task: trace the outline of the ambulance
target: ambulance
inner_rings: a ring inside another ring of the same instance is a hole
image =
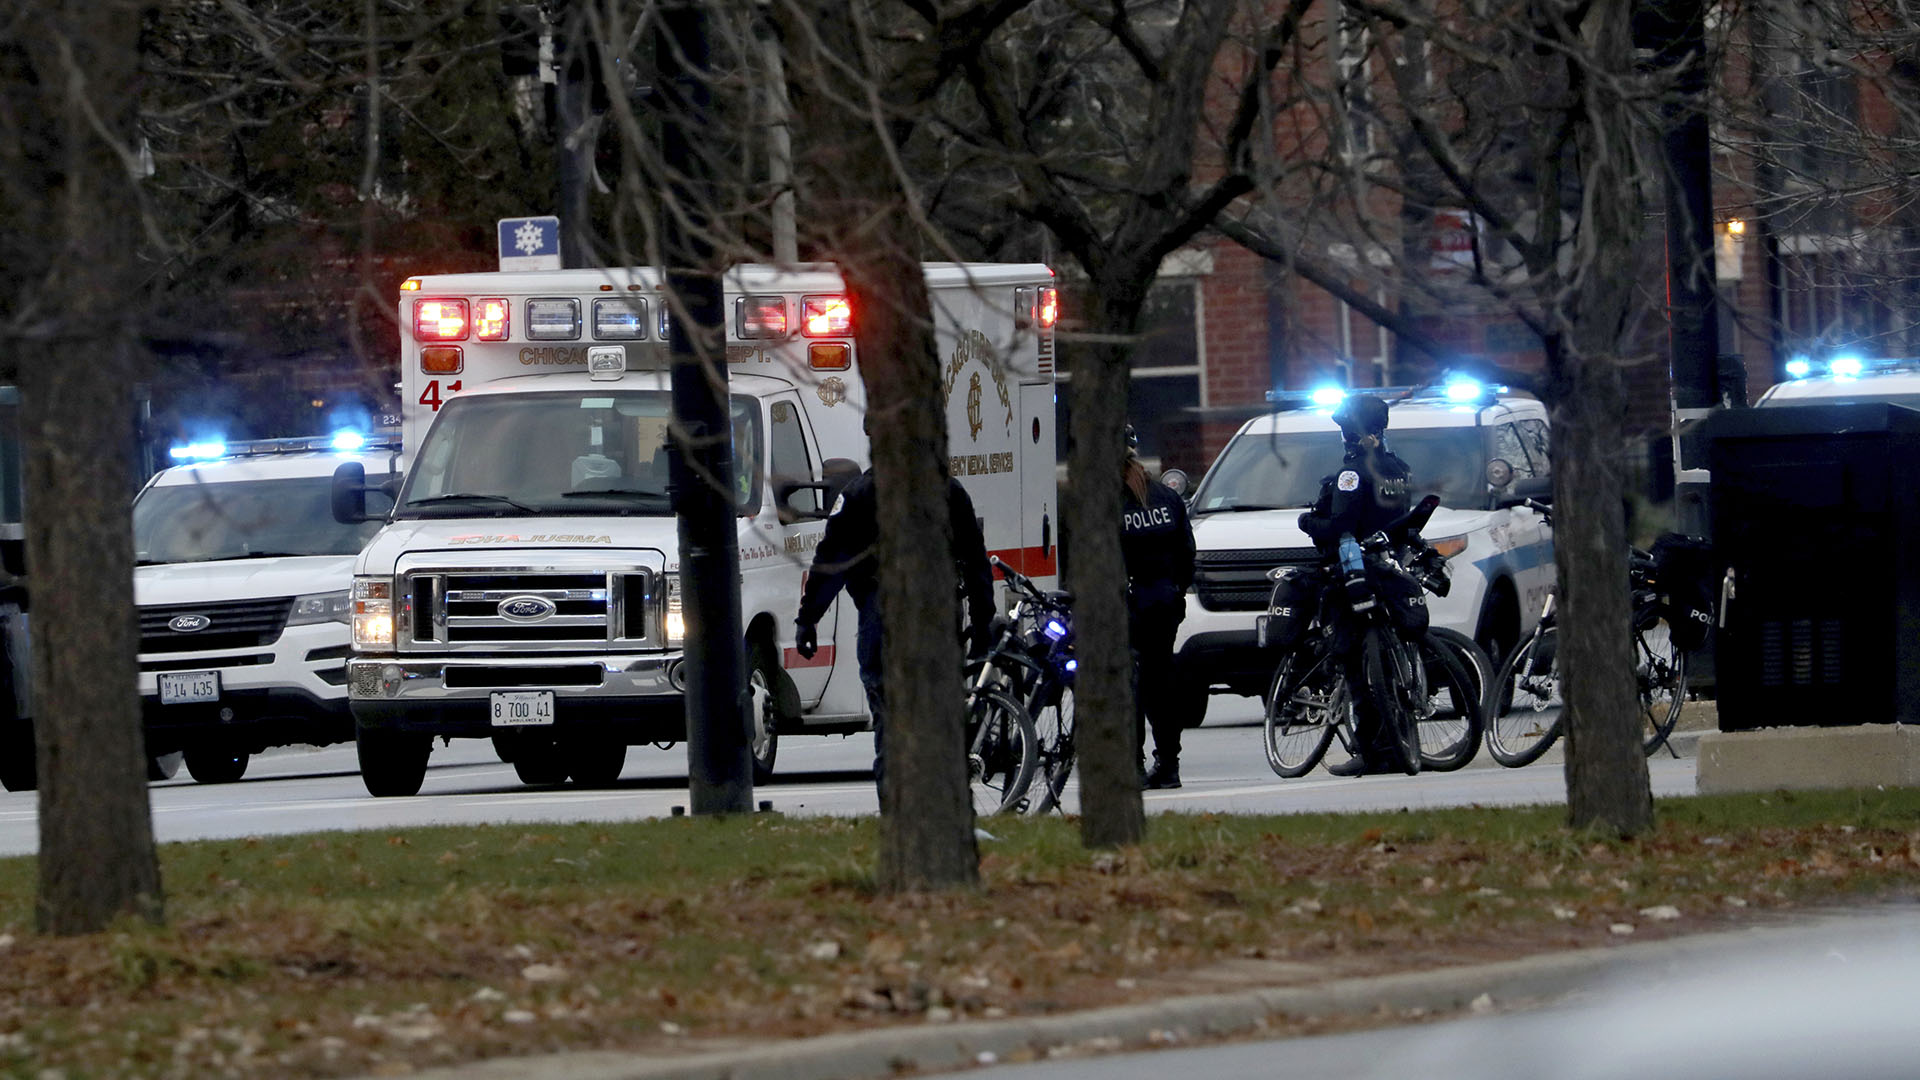
[[[676,522],[668,489],[670,307],[659,272],[639,267],[418,276],[401,285],[404,480],[375,498],[385,521],[355,565],[348,691],[364,784],[373,796],[411,795],[419,791],[434,739],[489,738],[526,784],[610,785],[620,775],[629,746],[685,739],[683,624]],[[834,267],[742,265],[725,274],[726,352],[736,473],[722,479],[736,498],[741,597],[750,693],[750,733],[756,779],[771,775],[781,735],[850,733],[870,727],[853,647],[857,619],[844,595],[818,625],[819,652],[804,660],[793,647],[794,619],[806,571],[839,487],[869,463],[861,363],[854,335],[859,318]],[[970,491],[991,552],[1042,581],[1054,578],[1059,514],[1055,464],[1055,277],[1046,265],[926,264],[954,474]],[[337,517],[365,517],[369,490],[349,464],[334,478]]]

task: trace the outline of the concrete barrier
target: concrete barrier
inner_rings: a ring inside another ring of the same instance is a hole
[[[1889,724],[1840,727],[1802,727],[1704,733],[1698,743],[1697,791],[1703,795],[1786,789],[1838,789],[1885,786],[1920,787],[1920,728]]]

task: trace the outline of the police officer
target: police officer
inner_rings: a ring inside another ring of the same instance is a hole
[[[1298,523],[1327,558],[1337,558],[1348,583],[1349,596],[1370,604],[1359,538],[1370,536],[1406,514],[1409,508],[1409,466],[1385,446],[1389,407],[1380,397],[1350,394],[1331,417],[1341,430],[1346,449],[1339,472],[1324,478],[1316,504],[1301,516]],[[1336,775],[1358,775],[1370,770],[1379,721],[1360,694],[1356,714],[1360,754],[1328,770]]]
[[[884,780],[883,622],[879,599],[877,501],[875,497],[873,471],[869,468],[848,484],[834,504],[806,580],[796,620],[796,649],[803,658],[812,658],[818,649],[816,625],[843,586],[858,608],[857,659],[873,722],[875,754],[874,774],[883,812],[887,809]],[[984,540],[970,497],[958,481],[949,477],[948,492],[953,534],[952,549],[968,609],[972,652],[983,653],[994,610],[992,580]]]
[[[1136,740],[1144,755],[1146,729],[1150,722],[1154,745],[1154,765],[1144,776],[1143,786],[1150,789],[1180,788],[1179,757],[1184,720],[1172,709],[1173,646],[1176,630],[1185,613],[1184,595],[1194,579],[1195,543],[1185,503],[1172,489],[1151,480],[1135,453],[1137,437],[1130,423],[1126,428],[1127,452],[1123,467],[1122,551],[1128,578],[1130,643],[1136,659]]]

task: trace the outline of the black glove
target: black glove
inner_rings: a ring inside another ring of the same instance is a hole
[[[816,628],[813,624],[796,621],[796,630],[795,649],[803,659],[812,659],[816,654],[818,647]]]

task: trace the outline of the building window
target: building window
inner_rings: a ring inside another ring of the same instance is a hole
[[[1194,277],[1163,277],[1151,287],[1141,314],[1141,332],[1130,358],[1130,386],[1127,416],[1139,438],[1138,454],[1152,464],[1161,461],[1170,446],[1182,444],[1181,433],[1193,424],[1189,410],[1205,404],[1202,373],[1204,358],[1200,278]],[[1068,460],[1071,431],[1071,375],[1074,350],[1085,346],[1063,339],[1056,401],[1060,461]],[[1066,314],[1086,309],[1069,288],[1061,306]],[[1080,330],[1086,327],[1071,325],[1064,314],[1062,330]]]

